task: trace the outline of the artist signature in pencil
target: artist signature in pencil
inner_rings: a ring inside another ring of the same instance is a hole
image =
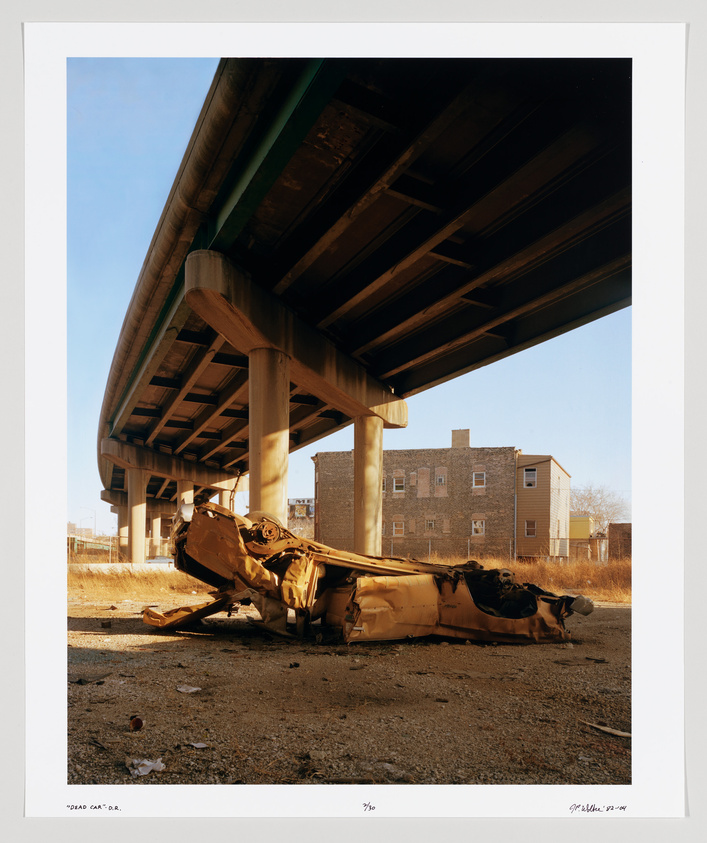
[[[584,813],[608,813],[616,811],[621,812],[625,812],[628,807],[625,805],[598,805],[594,803],[588,804],[589,803],[581,804],[576,803],[571,805],[570,806],[570,813],[573,814],[577,812]]]

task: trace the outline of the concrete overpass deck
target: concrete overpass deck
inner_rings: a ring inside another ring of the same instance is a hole
[[[118,508],[122,529],[144,530],[146,508],[165,512],[200,488],[229,490],[239,475],[250,473],[252,507],[284,512],[287,454],[354,421],[360,461],[361,553],[375,550],[375,454],[382,443],[382,428],[407,424],[404,398],[631,304],[631,61],[624,59],[311,59],[223,59],[219,65],[150,246],[121,331],[105,393],[98,433],[99,466],[105,498]]]

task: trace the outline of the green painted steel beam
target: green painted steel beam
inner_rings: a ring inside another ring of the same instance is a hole
[[[173,344],[181,328],[190,314],[190,309],[185,301],[182,287],[182,295],[176,297],[171,301],[171,305],[162,315],[162,319],[158,321],[149,341],[145,346],[138,364],[122,396],[115,414],[111,420],[110,436],[116,437],[122,430],[140,399],[143,392],[158,369],[160,364]]]
[[[298,148],[327,103],[338,88],[346,74],[348,65],[345,60],[312,59],[308,61],[289,87],[280,106],[275,109],[263,136],[243,162],[236,162],[236,168],[240,168],[234,184],[217,210],[212,209],[210,228],[214,234],[210,237],[201,229],[190,249],[209,247],[218,251],[226,250],[241,230]],[[111,420],[110,436],[117,436],[123,428],[143,389],[149,382],[188,316],[189,310],[184,301],[184,268],[182,264],[163,307],[143,348],[135,369],[117,403],[117,409]]]
[[[309,60],[295,80],[256,147],[240,166],[240,171],[231,189],[212,218],[215,231],[208,248],[217,251],[226,252],[284,169],[345,77],[348,68],[346,60]]]

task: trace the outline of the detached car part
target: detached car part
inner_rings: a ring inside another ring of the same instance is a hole
[[[509,569],[486,569],[472,561],[459,565],[442,565],[388,557],[373,557],[342,551],[292,534],[273,516],[259,512],[243,517],[212,503],[182,506],[174,519],[171,539],[176,568],[215,588],[213,602],[193,607],[183,607],[163,614],[147,609],[142,619],[153,626],[175,628],[242,603],[252,603],[260,614],[264,627],[281,634],[288,634],[288,610],[294,610],[296,632],[302,636],[315,619],[341,629],[344,641],[379,641],[431,635],[498,642],[563,641],[570,637],[563,620],[576,611],[588,615],[594,606],[587,597],[558,596],[529,583],[518,584]]]

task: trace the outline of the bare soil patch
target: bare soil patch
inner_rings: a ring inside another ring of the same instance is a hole
[[[304,641],[273,636],[250,623],[248,607],[229,617],[217,614],[190,631],[159,631],[141,621],[145,601],[73,597],[68,604],[68,784],[330,784],[339,783],[494,784],[628,784],[631,780],[631,739],[601,729],[631,732],[630,606],[599,605],[589,617],[573,616],[565,623],[572,633],[572,644],[489,645],[434,638],[346,646],[325,631]],[[125,759],[161,759],[164,769],[132,777]],[[158,605],[160,612],[203,599],[173,596]],[[140,717],[143,728],[131,731],[130,718]]]

